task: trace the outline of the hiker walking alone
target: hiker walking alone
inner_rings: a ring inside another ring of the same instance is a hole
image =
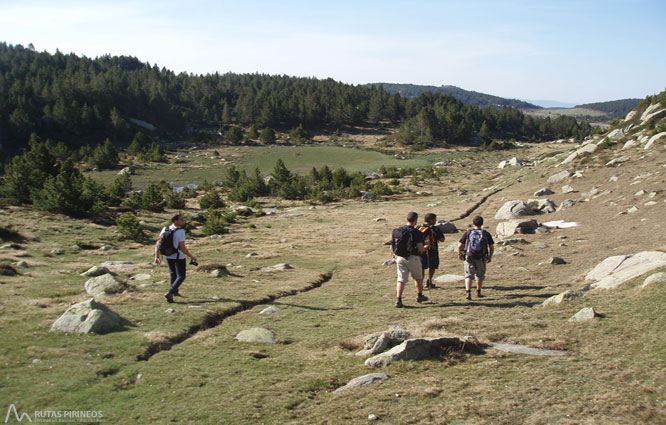
[[[396,257],[397,271],[397,288],[396,286],[397,299],[395,303],[395,307],[402,308],[402,294],[406,283],[408,282],[410,273],[414,279],[417,291],[417,302],[428,301],[427,297],[423,295],[423,271],[419,254],[425,252],[427,248],[424,244],[423,234],[415,228],[419,215],[415,212],[409,212],[407,215],[407,225],[394,230],[392,236],[392,251]]]
[[[197,258],[192,255],[185,244],[185,231],[182,227],[184,226],[185,222],[183,215],[179,213],[173,215],[171,219],[173,225],[163,228],[155,245],[155,264],[161,264],[160,254],[164,254],[170,271],[170,289],[164,296],[169,304],[174,302],[173,296],[182,296],[179,292],[179,288],[185,279],[186,275],[186,256],[190,257],[192,265],[197,262]]]
[[[436,270],[439,266],[440,260],[438,250],[438,243],[446,241],[442,230],[435,226],[437,216],[433,213],[429,213],[424,216],[425,223],[420,226],[418,230],[423,234],[424,242],[428,247],[427,251],[421,254],[421,259],[424,277],[427,269],[428,273],[427,279],[425,284],[426,288],[435,288],[436,286],[432,281]]]
[[[464,261],[466,299],[471,301],[471,290],[472,280],[476,278],[477,297],[483,297],[481,291],[486,272],[486,264],[491,262],[494,251],[494,242],[490,233],[482,229],[484,219],[480,216],[475,216],[472,221],[474,228],[466,232],[461,238],[458,245],[458,255],[460,260]]]

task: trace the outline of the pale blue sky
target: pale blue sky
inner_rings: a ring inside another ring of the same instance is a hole
[[[0,0],[0,40],[13,44],[34,44],[37,50],[72,52],[93,57],[105,54],[127,55],[180,72],[205,73],[220,72],[281,74],[327,78],[357,84],[379,81],[435,85],[448,84],[505,97],[554,100],[581,103],[647,96],[666,89],[666,0],[548,1],[506,0],[430,1],[237,1],[69,1]]]

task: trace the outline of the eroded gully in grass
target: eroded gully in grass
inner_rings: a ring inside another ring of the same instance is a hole
[[[200,322],[191,326],[185,331],[158,342],[151,343],[143,353],[137,356],[137,361],[147,361],[154,355],[160,352],[169,350],[174,346],[179,344],[187,340],[197,334],[198,332],[213,328],[219,325],[226,319],[244,311],[251,309],[259,305],[266,304],[279,299],[310,291],[319,288],[325,283],[331,280],[333,276],[332,271],[320,275],[318,279],[312,282],[306,287],[269,295],[259,300],[245,301],[240,301],[238,306],[227,310],[211,312],[205,315]]]
[[[504,188],[500,188],[487,195],[480,200],[471,207],[464,213],[458,217],[454,219],[450,220],[452,222],[461,220],[469,216],[470,215],[477,209],[488,199],[492,196],[507,188],[508,186]]]

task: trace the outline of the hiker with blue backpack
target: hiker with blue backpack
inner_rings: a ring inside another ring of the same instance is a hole
[[[172,225],[163,228],[155,245],[155,264],[161,264],[161,255],[165,255],[170,273],[170,289],[164,296],[168,303],[174,303],[174,296],[182,296],[179,292],[179,288],[185,279],[186,275],[186,256],[191,258],[190,264],[197,265],[197,258],[192,255],[185,244],[185,231],[183,228],[185,221],[182,214],[178,213],[173,215],[171,219]]]
[[[466,299],[471,301],[471,290],[472,280],[476,278],[477,293],[477,297],[483,297],[481,291],[486,272],[486,264],[491,262],[494,251],[494,242],[490,233],[482,229],[484,219],[480,216],[475,216],[472,221],[474,227],[463,234],[458,245],[458,255],[460,260],[464,262]]]
[[[417,292],[416,302],[420,303],[429,299],[423,295],[423,271],[420,254],[425,253],[429,247],[424,244],[423,234],[415,227],[418,220],[418,214],[410,211],[407,215],[407,225],[397,228],[393,230],[391,243],[393,255],[395,255],[397,267],[397,288],[396,286],[397,299],[394,306],[398,308],[403,308],[402,295],[405,284],[408,282],[410,273],[415,281]]]

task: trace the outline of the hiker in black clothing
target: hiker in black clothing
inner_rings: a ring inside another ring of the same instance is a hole
[[[458,245],[458,255],[460,260],[464,261],[466,296],[466,300],[471,300],[471,288],[472,280],[476,277],[477,297],[483,297],[481,290],[486,271],[486,264],[491,262],[494,251],[494,242],[490,233],[482,229],[484,219],[480,216],[473,217],[473,229],[467,231],[461,238]]]
[[[395,303],[395,307],[402,308],[402,294],[404,289],[404,285],[408,282],[410,273],[415,281],[417,292],[417,296],[416,301],[420,303],[429,299],[422,294],[423,288],[423,272],[420,259],[419,254],[425,252],[428,247],[424,245],[423,235],[415,228],[419,215],[415,212],[409,212],[407,215],[407,225],[394,230],[392,238],[392,250],[396,257],[397,271],[398,272],[396,289],[397,299]]]
[[[168,230],[173,231],[173,248],[177,251],[173,254],[165,256],[170,272],[170,279],[171,285],[169,290],[164,296],[168,303],[174,303],[173,296],[182,296],[179,292],[179,288],[185,279],[186,275],[186,261],[185,256],[191,257],[191,263],[197,263],[197,258],[192,255],[185,244],[185,230],[181,228],[184,226],[185,222],[183,215],[179,213],[173,215],[171,219],[173,225],[164,228],[161,232],[155,247],[155,264],[161,264],[161,254],[159,248],[160,241]]]
[[[422,232],[424,239],[424,243],[428,246],[428,250],[424,253],[421,254],[421,259],[424,277],[427,269],[428,274],[425,286],[428,288],[435,288],[436,286],[432,281],[436,270],[439,266],[438,242],[445,242],[445,237],[441,229],[435,226],[437,216],[433,213],[429,213],[425,215],[425,223],[419,227],[419,231]]]

